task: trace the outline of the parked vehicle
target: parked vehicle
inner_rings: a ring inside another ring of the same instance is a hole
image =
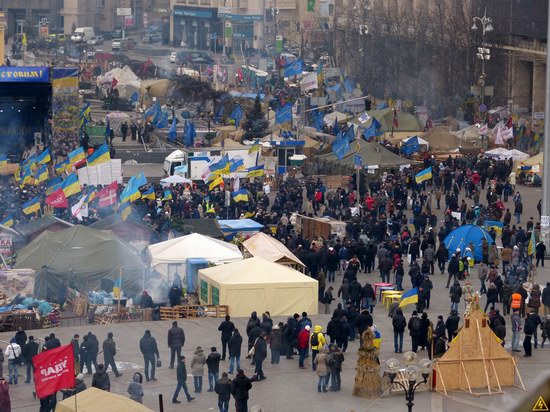
[[[92,37],[89,41],[88,39],[87,44],[92,45],[103,45],[104,43],[104,38],[100,35]]]
[[[180,65],[184,64],[203,65],[210,65],[214,64],[214,61],[206,52],[193,50],[191,51],[178,51],[176,54],[176,64]]]
[[[76,29],[71,37],[71,41],[75,42],[76,43],[85,43],[89,40],[95,37],[94,27],[82,27]]]
[[[122,39],[118,38],[112,40],[112,45],[111,47],[114,52],[115,50],[120,51],[122,42]]]
[[[176,63],[177,54],[176,52],[172,52],[170,56],[170,60],[169,58],[170,63]]]

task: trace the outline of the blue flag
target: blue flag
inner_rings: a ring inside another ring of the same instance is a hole
[[[144,118],[146,122],[150,122],[154,121],[160,113],[161,112],[161,108],[159,102],[157,101],[144,113]]]
[[[237,127],[238,128],[244,116],[243,110],[242,110],[241,106],[237,104],[234,108],[232,113],[231,114],[230,118],[234,120],[236,128]]]
[[[339,125],[338,120],[339,119],[335,118],[333,129],[333,133],[336,137],[340,133],[340,129]]]
[[[161,113],[156,122],[157,123],[153,123],[153,126],[158,129],[160,129],[168,127],[168,116],[167,112],[161,112]]]
[[[287,102],[285,105],[276,110],[276,124],[280,124],[284,123],[289,122],[292,120],[292,111],[293,103]]]
[[[402,145],[401,150],[404,155],[410,155],[412,154],[420,151],[420,147],[417,136],[415,136],[410,138]]]
[[[323,129],[323,113],[317,109],[311,112],[313,125],[318,132],[321,132]]]
[[[110,120],[108,117],[107,119],[105,133],[105,137],[108,138],[110,137],[111,129],[110,124]]]
[[[381,126],[381,125],[377,120],[377,119],[373,117],[372,120],[371,126],[364,130],[362,135],[365,140],[367,141],[371,141],[372,139],[380,134],[379,130]]]
[[[348,138],[341,132],[340,132],[337,139],[332,144],[332,148],[333,152],[338,159],[341,160],[350,152],[350,144]]]
[[[344,138],[347,138],[348,142],[350,143],[354,141],[355,139],[355,130],[353,125],[351,125],[345,130],[343,134]]]
[[[175,141],[177,136],[177,122],[175,117],[172,121],[172,124],[168,133],[168,140],[173,141]]]
[[[297,60],[285,66],[284,75],[286,77],[290,77],[296,75],[302,74],[303,70],[303,63],[301,59],[297,59]]]
[[[138,102],[139,96],[138,92],[134,92],[131,96],[131,98],[130,99],[133,104],[134,102],[134,104]]]

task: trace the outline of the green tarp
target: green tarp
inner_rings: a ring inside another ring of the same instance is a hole
[[[145,266],[136,250],[126,242],[110,231],[97,230],[79,225],[58,232],[45,231],[30,243],[18,252],[16,268],[31,268],[36,271],[35,288],[35,298],[57,300],[59,287],[64,281],[68,281],[68,286],[75,288],[80,292],[85,293],[89,291],[101,289],[101,279],[107,279],[114,281],[119,277],[120,269],[123,268],[122,283],[122,289],[125,295],[130,296],[139,293],[142,288]]]

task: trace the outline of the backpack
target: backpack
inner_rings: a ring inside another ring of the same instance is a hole
[[[421,320],[418,318],[413,318],[413,321],[411,325],[411,331],[414,332],[420,332],[421,326]]]
[[[464,270],[464,262],[461,260],[459,260],[458,263],[459,268],[459,272],[463,272]]]
[[[319,344],[319,342],[318,333],[313,333],[311,337],[311,346],[318,346]]]

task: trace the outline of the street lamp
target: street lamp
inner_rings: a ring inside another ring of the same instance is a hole
[[[479,78],[478,82],[481,88],[481,104],[484,105],[485,89],[486,78],[485,67],[485,61],[491,60],[490,49],[484,48],[485,44],[485,37],[486,33],[492,32],[494,29],[492,25],[492,19],[487,16],[485,7],[485,9],[483,17],[473,17],[473,26],[470,28],[473,30],[478,30],[477,22],[481,23],[482,31],[482,47],[478,47],[476,57],[481,60],[482,66],[482,72]]]
[[[411,412],[414,404],[414,399],[416,390],[419,386],[428,382],[428,377],[430,376],[432,365],[432,361],[428,359],[422,359],[416,365],[416,358],[417,356],[415,352],[409,351],[404,354],[405,364],[406,368],[404,373],[407,380],[405,383],[395,379],[400,369],[400,364],[398,360],[394,358],[391,358],[386,361],[386,371],[390,379],[391,384],[397,384],[404,390],[406,403],[409,412]]]

